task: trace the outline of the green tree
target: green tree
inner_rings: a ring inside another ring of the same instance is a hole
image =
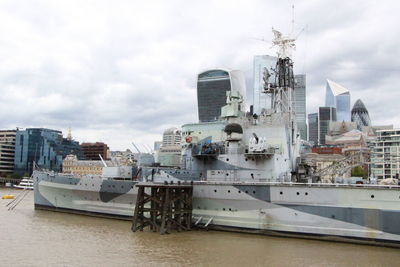
[[[354,168],[351,171],[351,176],[356,177],[361,177],[366,178],[367,174],[363,167],[362,166],[358,166]]]

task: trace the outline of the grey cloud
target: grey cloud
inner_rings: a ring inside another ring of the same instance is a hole
[[[1,2],[0,7],[0,94],[2,120],[0,124],[1,128],[28,127],[47,127],[64,130],[71,127],[76,138],[81,141],[108,141],[112,149],[125,149],[133,140],[151,145],[155,139],[160,139],[164,128],[197,121],[196,74],[208,68],[223,67],[243,70],[246,76],[249,103],[251,102],[253,55],[274,53],[269,44],[253,40],[262,37],[271,41],[271,26],[289,32],[290,26],[292,1],[254,1],[205,1],[188,3],[184,1],[152,2],[110,1],[35,1],[30,3],[15,1]],[[361,98],[369,110],[374,123],[380,124],[390,122],[397,124],[399,117],[396,104],[392,99],[400,96],[396,92],[400,62],[398,41],[393,36],[399,33],[399,29],[386,30],[397,23],[396,2],[388,2],[384,5],[373,1],[340,2],[334,1],[295,2],[296,31],[307,25],[307,30],[299,36],[295,65],[297,71],[307,73],[308,111],[313,112],[323,101],[326,77],[351,89],[352,99]]]

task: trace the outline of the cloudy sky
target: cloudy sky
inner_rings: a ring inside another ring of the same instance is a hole
[[[369,111],[373,124],[393,124],[399,128],[400,113],[398,106],[400,99],[400,22],[397,1],[318,1],[314,0],[300,1],[150,1],[82,1],[36,1],[2,0],[0,4],[0,128],[7,129],[18,127],[45,127],[61,130],[66,134],[70,126],[75,139],[81,142],[104,141],[114,150],[131,148],[132,141],[140,145],[152,145],[154,140],[160,139],[164,128],[197,121],[196,74],[208,68],[223,67],[243,70],[246,76],[248,98],[251,98],[253,55],[275,54],[270,44],[255,39],[272,40],[271,26],[288,33],[291,28],[292,8],[295,4],[295,31],[305,28],[298,38],[294,60],[296,73],[307,73],[307,110],[312,113],[323,103],[326,79],[330,79],[351,90],[352,104],[360,97]]]

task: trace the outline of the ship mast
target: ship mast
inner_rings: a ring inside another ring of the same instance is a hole
[[[294,105],[294,85],[293,62],[291,58],[292,51],[295,49],[295,41],[296,39],[290,36],[285,36],[279,31],[272,29],[274,36],[272,44],[278,48],[277,55],[277,61],[275,71],[275,83],[264,82],[264,92],[270,95],[272,112],[278,115],[285,123],[288,130],[288,139],[287,141],[289,157],[292,163],[292,171],[296,169],[295,147],[298,139],[297,127],[293,105]],[[269,72],[264,73],[264,81],[268,81]]]
[[[271,98],[271,105],[273,112],[278,113],[289,113],[292,118],[293,108],[293,103],[292,98],[294,86],[293,63],[291,59],[291,54],[293,49],[295,49],[295,38],[288,36],[283,36],[282,33],[274,29],[272,29],[274,35],[274,39],[272,40],[273,46],[277,46],[278,50],[277,53],[278,59],[276,64],[275,73],[275,84],[267,84],[267,88],[264,88],[266,93],[270,94]]]

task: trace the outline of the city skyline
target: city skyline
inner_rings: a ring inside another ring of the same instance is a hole
[[[130,148],[131,141],[151,145],[156,140],[160,140],[164,129],[197,121],[196,75],[205,69],[222,68],[240,69],[245,73],[248,99],[252,90],[253,55],[276,55],[270,44],[254,39],[272,40],[271,26],[288,34],[291,27],[291,7],[294,1],[284,1],[277,3],[258,1],[237,2],[228,9],[223,2],[211,2],[186,5],[182,2],[166,3],[161,2],[143,3],[120,2],[112,4],[102,0],[94,3],[40,1],[40,4],[28,3],[22,6],[16,2],[5,1],[0,4],[2,67],[0,69],[1,113],[6,115],[0,124],[1,129],[40,127],[63,130],[64,135],[71,126],[75,140],[82,142],[103,141],[114,150]],[[396,2],[388,1],[382,4],[371,1],[356,1],[344,4],[339,11],[334,0],[321,3],[313,2],[295,3],[295,33],[300,32],[304,28],[297,41],[297,50],[294,55],[295,73],[307,74],[307,114],[317,110],[325,93],[324,89],[325,79],[329,78],[351,89],[353,99],[361,98],[367,107],[373,123],[377,125],[393,124],[398,127],[399,117],[394,100],[400,96],[396,86],[400,63],[397,53],[398,41],[390,37],[400,30],[396,28],[389,34],[381,30],[397,23]],[[369,29],[360,33],[359,28]]]

